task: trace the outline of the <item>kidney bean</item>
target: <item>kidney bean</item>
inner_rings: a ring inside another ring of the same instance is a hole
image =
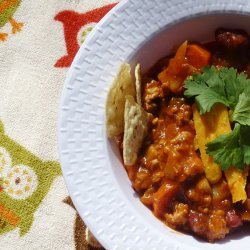
[[[248,35],[245,31],[239,30],[234,30],[218,29],[215,34],[216,40],[219,43],[225,47],[229,49],[234,49],[247,44],[249,39]]]
[[[236,214],[235,210],[231,210],[227,212],[226,219],[227,225],[232,228],[235,228],[241,225],[242,225],[242,221],[239,215]]]
[[[199,213],[195,211],[190,211],[189,218],[189,224],[193,231],[198,234],[202,235],[207,229],[207,220],[208,220],[207,216],[201,213]]]

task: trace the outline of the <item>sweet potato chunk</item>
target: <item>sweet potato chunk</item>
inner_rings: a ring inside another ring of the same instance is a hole
[[[195,67],[195,68],[200,69],[209,64],[211,57],[211,53],[205,49],[200,46],[196,44],[192,44],[187,46],[186,57],[187,57],[188,63]]]
[[[176,53],[174,58],[170,60],[168,68],[168,71],[172,73],[173,74],[179,74],[182,69],[182,64],[184,63],[186,54],[187,46],[187,41],[185,41],[178,49]]]
[[[154,213],[157,217],[161,217],[164,215],[166,207],[174,195],[178,192],[179,188],[179,186],[176,182],[169,180],[167,180],[159,189],[153,196],[154,199],[153,204],[153,209]]]
[[[185,60],[187,45],[187,41],[185,41],[178,49],[175,55],[175,57],[170,60],[169,63],[168,67],[158,74],[158,78],[161,83],[167,84],[167,87],[174,93],[178,93],[178,92],[182,85],[184,79],[183,76],[182,71]]]

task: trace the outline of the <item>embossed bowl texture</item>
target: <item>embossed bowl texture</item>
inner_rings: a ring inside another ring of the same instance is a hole
[[[139,61],[142,66],[142,71],[146,71],[160,58],[174,51],[184,40],[195,41],[207,41],[214,38],[214,30],[219,27],[232,28],[242,28],[250,33],[250,2],[246,0],[210,0],[206,1],[196,0],[189,0],[183,1],[175,0],[127,0],[120,3],[97,25],[77,54],[68,73],[64,87],[61,101],[58,128],[59,149],[60,159],[64,177],[71,197],[79,213],[96,237],[106,249],[166,249],[170,250],[213,249],[236,249],[240,246],[249,246],[250,240],[247,232],[238,232],[215,244],[211,244],[188,235],[176,232],[166,226],[152,215],[151,211],[142,204],[135,193],[120,160],[119,152],[113,142],[107,139],[105,131],[105,106],[107,93],[120,64],[126,61],[134,65]]]

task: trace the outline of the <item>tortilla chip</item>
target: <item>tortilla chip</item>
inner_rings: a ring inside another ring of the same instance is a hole
[[[142,105],[141,94],[141,68],[140,64],[137,64],[135,68],[135,75],[136,83],[135,81],[136,93],[136,98],[137,102],[140,106]]]
[[[134,97],[135,95],[135,90],[133,81],[130,73],[131,69],[129,64],[122,64],[116,77],[114,80],[110,90],[107,97],[106,110],[106,118],[107,134],[109,138],[112,138],[119,135],[119,134],[123,133],[124,129],[124,115],[125,101],[126,95],[130,95]]]
[[[135,102],[134,97],[130,96],[127,96],[126,99],[124,119],[125,119],[125,125],[123,143],[123,152],[124,164],[127,165],[133,165],[136,161],[139,150],[141,147],[143,140],[147,133],[148,127],[148,116],[146,111],[139,105]]]

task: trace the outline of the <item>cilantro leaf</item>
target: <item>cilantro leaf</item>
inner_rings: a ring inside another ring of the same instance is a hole
[[[186,97],[191,98],[191,97],[196,96],[204,92],[204,88],[208,88],[204,81],[200,79],[199,75],[194,75],[190,77],[185,81],[185,87],[186,89],[184,93]]]
[[[243,169],[244,165],[244,156],[243,152],[241,148],[239,137],[240,137],[240,125],[236,124],[234,129],[231,133],[224,135],[222,135],[206,145],[207,147],[206,152],[211,156],[212,156],[215,162],[220,165],[223,170],[225,170],[231,166],[234,166],[240,169]]]
[[[238,103],[240,94],[249,86],[250,86],[250,81],[245,73],[242,73],[238,74],[236,69],[232,68],[228,68],[222,67],[218,72],[218,73],[223,80],[225,88],[226,97],[230,104],[230,108],[233,109],[236,105]]]
[[[184,93],[186,97],[191,97],[195,96],[195,100],[199,108],[201,115],[211,110],[212,107],[217,103],[221,103],[229,107],[229,103],[225,96],[226,96],[225,91],[225,84],[219,76],[216,69],[213,65],[210,69],[209,67],[204,68],[203,74],[194,75],[190,78],[185,81],[185,87],[186,89]]]
[[[243,170],[244,166],[250,164],[250,139],[249,141],[250,133],[250,126],[242,126],[236,122],[234,129],[231,133],[224,135],[220,136],[211,142],[206,145],[207,147],[206,152],[211,156],[212,156],[215,162],[220,165],[223,170],[225,170],[231,166],[236,167]]]
[[[225,106],[229,107],[231,121],[235,122],[234,130],[228,134],[220,136],[211,142],[207,144],[206,152],[213,157],[214,161],[220,165],[224,170],[232,166],[243,169],[245,165],[250,165],[250,139],[250,81],[245,73],[238,73],[236,69],[222,67],[219,71],[213,66],[210,67],[205,67],[201,74],[194,75],[186,79],[184,85],[185,90],[184,95],[189,98],[194,97],[197,105],[198,105],[200,113],[203,114],[210,111],[213,106],[218,103],[224,104]]]
[[[240,140],[244,154],[244,162],[246,165],[250,164],[250,139],[249,141],[250,135],[250,127],[248,126],[241,126],[240,139]]]
[[[250,98],[249,94],[248,97],[244,91],[241,95],[240,93],[239,99],[237,105],[236,105],[232,116],[232,120],[239,123],[243,125],[247,125],[250,126]]]
[[[206,82],[207,85],[214,90],[221,96],[225,97],[226,93],[225,92],[225,84],[219,73],[221,73],[213,66],[209,67],[205,67],[203,70],[203,78]]]
[[[233,110],[238,104],[237,111],[235,114],[239,120],[235,120],[233,121],[243,122],[238,116],[244,116],[243,121],[248,114],[248,110],[246,108],[249,102],[244,100],[243,99],[242,93],[247,91],[250,95],[250,80],[248,79],[246,74],[242,73],[238,74],[236,69],[223,67],[219,71],[213,66],[210,67],[205,67],[202,73],[191,77],[186,79],[184,85],[185,89],[184,95],[189,98],[191,97],[195,97],[196,102],[200,110],[200,113],[203,114],[210,111],[213,106],[217,103],[221,103]],[[250,124],[250,123],[246,122],[242,124]],[[240,100],[242,102],[239,104]]]
[[[210,111],[213,106],[217,103],[221,103],[227,106],[228,105],[227,100],[214,91],[210,89],[206,90],[204,88],[204,92],[199,95],[195,97],[195,100],[199,108],[200,113],[203,114]]]

